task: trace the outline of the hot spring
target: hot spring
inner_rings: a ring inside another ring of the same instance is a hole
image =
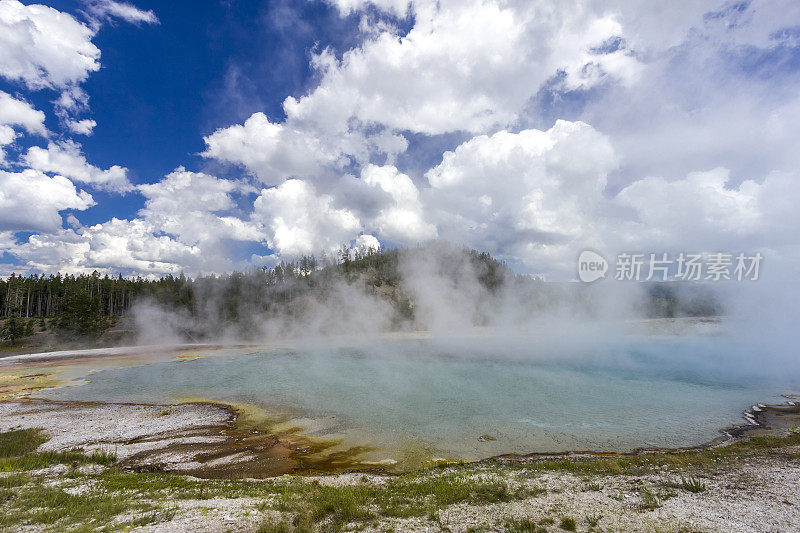
[[[714,439],[723,427],[743,423],[742,412],[756,402],[782,402],[781,394],[799,391],[797,375],[770,376],[759,370],[764,356],[756,347],[718,337],[628,336],[611,340],[542,341],[530,336],[475,336],[457,339],[373,340],[359,345],[307,346],[290,349],[257,349],[245,354],[217,350],[207,357],[106,369],[87,376],[80,384],[41,392],[38,396],[61,400],[150,403],[166,403],[195,399],[254,406],[303,428],[309,435],[374,447],[369,460],[391,461],[410,446],[428,451],[433,456],[473,460],[506,453],[553,452],[573,450],[626,451],[639,447],[677,447],[694,445]]]

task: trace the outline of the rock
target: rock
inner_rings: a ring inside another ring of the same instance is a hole
[[[96,474],[100,474],[106,471],[107,467],[97,464],[89,464],[81,466],[77,469],[78,473],[83,474],[89,474],[91,475]]]

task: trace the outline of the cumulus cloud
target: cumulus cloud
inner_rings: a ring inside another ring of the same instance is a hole
[[[313,185],[303,180],[291,179],[277,187],[262,190],[254,205],[253,220],[263,224],[266,232],[266,241],[270,248],[287,257],[293,257],[325,251],[329,252],[357,237],[361,231],[361,222],[350,210],[334,207],[332,196],[325,194],[318,194]]]
[[[615,194],[608,191],[607,178],[619,162],[609,139],[586,124],[560,121],[548,131],[524,130],[518,133],[500,132],[490,136],[477,136],[444,155],[443,161],[426,174],[431,186],[422,192],[426,211],[438,227],[440,235],[521,263],[528,269],[561,278],[570,278],[578,252],[588,247],[614,254],[622,252],[737,251],[769,250],[792,257],[798,219],[794,206],[800,199],[796,174],[774,172],[761,179],[732,184],[728,168],[691,172],[680,178],[648,177],[635,181]]]
[[[339,61],[331,50],[323,50],[312,57],[312,65],[322,78],[318,86],[302,97],[288,96],[283,105],[287,119],[281,123],[270,122],[261,112],[253,115],[243,124],[221,129],[206,137],[204,156],[244,166],[268,184],[277,184],[287,177],[319,180],[331,167],[338,170],[351,163],[362,165],[372,162],[372,155],[381,155],[390,163],[409,146],[403,132],[434,135],[460,131],[480,133],[510,125],[539,88],[554,79],[571,89],[592,87],[610,80],[629,80],[638,76],[639,62],[635,54],[624,46],[606,47],[608,41],[620,37],[624,30],[614,17],[596,9],[576,10],[574,5],[558,4],[544,14],[526,2],[506,3],[475,0],[411,3],[415,25],[403,36],[393,26],[376,22],[362,44],[344,53]],[[344,2],[338,5],[345,13],[364,5]]]
[[[92,41],[102,22],[115,18],[136,24],[145,23],[157,23],[158,19],[151,10],[143,11],[130,4],[111,0],[90,0],[81,14],[88,20],[88,24],[80,21],[70,14],[39,4],[26,5],[16,0],[0,0],[0,76],[20,83],[30,90],[53,89],[61,92],[59,98],[54,101],[56,114],[64,128],[69,132],[81,135],[89,135],[96,124],[95,120],[77,118],[75,114],[88,110],[88,96],[80,86],[90,74],[100,68],[100,50]]]
[[[29,148],[23,159],[25,163],[34,169],[45,172],[56,173],[97,188],[120,193],[131,191],[133,187],[127,177],[127,169],[118,165],[114,165],[104,170],[88,163],[86,159],[81,153],[79,144],[70,141],[65,141],[58,143],[50,142],[46,149],[36,146]]]
[[[15,98],[7,93],[0,91],[0,124],[16,126],[20,127],[30,134],[46,135],[47,131],[44,125],[45,116],[43,112],[36,109],[29,103],[24,100]]]
[[[60,212],[67,209],[84,210],[95,204],[91,195],[84,191],[78,191],[70,180],[62,176],[48,176],[36,170],[27,169],[17,173],[0,170],[0,231],[31,231],[54,232],[62,227],[62,218]]]
[[[163,273],[179,273],[185,266],[202,264],[200,248],[185,245],[167,236],[157,236],[153,234],[153,227],[142,220],[122,220],[113,218],[105,223],[77,229],[63,229],[55,234],[32,235],[25,242],[14,247],[12,253],[23,260],[28,268],[35,271],[85,273],[95,271],[113,274],[120,272],[127,274],[159,275]]]
[[[25,241],[6,250],[21,259],[29,269],[48,272],[90,272],[94,270],[112,274],[119,272],[153,276],[185,270],[192,272],[218,272],[234,268],[237,264],[228,256],[224,243],[227,239],[257,241],[263,237],[258,225],[227,213],[236,207],[232,194],[253,192],[251,188],[236,182],[222,180],[208,174],[189,172],[180,167],[156,183],[136,187],[147,200],[135,219],[113,219],[101,224],[83,226],[73,217],[67,221],[72,229],[62,229],[60,218],[49,227],[50,232],[32,236]],[[65,177],[55,178],[70,183]],[[43,179],[50,179],[39,172]]]
[[[442,162],[426,174],[431,186],[426,193],[426,201],[443,237],[513,259],[520,259],[531,267],[542,266],[564,258],[567,249],[583,238],[599,213],[608,173],[616,167],[617,160],[608,138],[599,133],[587,124],[559,121],[549,131],[525,130],[518,133],[502,131],[490,136],[477,136],[444,155]]]
[[[306,178],[322,172],[323,166],[335,164],[338,159],[338,153],[329,150],[318,138],[288,126],[271,122],[263,113],[258,112],[254,114],[242,124],[219,129],[204,139],[207,145],[206,149],[201,155],[219,160],[244,165],[263,180],[265,184],[273,185],[278,184],[288,177]]]
[[[717,168],[709,171],[693,172],[682,178],[669,181],[660,177],[650,177],[636,181],[621,191],[614,199],[614,203],[630,209],[636,214],[619,227],[621,247],[634,245],[640,247],[647,246],[661,250],[718,251],[750,251],[756,249],[778,249],[790,246],[796,239],[794,229],[800,218],[793,207],[800,199],[800,193],[795,186],[798,176],[781,173],[772,173],[760,181],[747,180],[736,186],[730,184],[730,170],[723,168]]]
[[[236,206],[230,193],[250,191],[250,189],[237,182],[217,178],[207,174],[186,171],[183,167],[179,167],[158,183],[138,185],[138,189],[146,198],[145,206],[138,214],[160,231],[175,235],[183,242],[192,244],[216,242],[223,238],[257,241],[262,237],[257,227],[233,216],[225,216],[222,212],[228,211]]]
[[[79,230],[82,236],[90,245],[84,257],[84,265],[109,269],[120,268],[130,271],[153,272],[177,272],[185,265],[197,265],[200,252],[199,247],[186,245],[164,235],[156,236],[152,225],[140,219],[120,220],[114,218],[107,222]]]
[[[329,0],[343,16],[361,16],[359,42],[348,51],[314,50],[311,60],[319,85],[284,99],[285,120],[274,120],[259,111],[240,124],[224,125],[206,136],[203,157],[246,168],[265,188],[255,192],[237,182],[179,168],[158,183],[138,186],[146,202],[135,218],[32,237],[15,253],[36,265],[113,268],[113,262],[147,273],[231,268],[224,245],[227,240],[265,243],[270,249],[250,257],[254,264],[265,264],[354,242],[356,246],[414,243],[440,237],[491,252],[533,271],[571,278],[577,252],[587,246],[613,253],[633,249],[649,251],[769,248],[795,257],[800,144],[794,126],[800,119],[797,60],[800,7],[790,0],[735,2],[678,0],[661,6],[642,0],[540,2],[473,0]],[[6,0],[0,1],[0,51],[0,75],[33,88],[51,87],[62,94],[55,103],[63,127],[77,134],[90,134],[95,122],[77,116],[88,109],[88,96],[78,86],[98,66],[99,53],[90,42],[95,29],[53,9]],[[29,149],[23,160],[40,180],[76,182],[113,190],[132,190],[125,169],[116,165],[105,171],[89,164],[77,144],[63,141]],[[42,114],[23,101],[1,93],[11,106],[0,106],[0,144],[13,142],[20,131],[46,136]],[[121,2],[88,3],[85,11],[97,21],[114,17],[136,23],[156,23],[155,15]],[[45,228],[61,228],[60,210],[81,208],[74,198],[69,207],[51,206]],[[393,17],[406,17],[411,28],[400,31]],[[431,163],[407,162],[422,152]],[[62,32],[47,32],[57,19]]]
[[[15,128],[21,128],[30,134],[47,135],[47,131],[44,125],[45,114],[36,109],[27,102],[13,97],[7,93],[0,91],[0,165],[5,164],[5,152],[3,147],[12,144],[19,135]]]
[[[82,119],[76,118],[79,114],[84,113],[89,111],[89,96],[83,89],[77,86],[71,86],[61,91],[59,97],[53,102],[55,113],[59,120],[61,126],[70,132],[81,135],[91,135],[97,123],[92,119]]]
[[[0,166],[3,166],[5,163],[5,153],[3,147],[12,143],[13,143],[17,135],[15,131],[12,127],[5,125],[0,124]]]
[[[333,113],[337,116],[354,117],[363,122],[384,124],[392,129],[434,134],[456,131],[482,132],[512,122],[527,100],[547,81],[564,72],[570,86],[590,87],[608,78],[627,78],[636,75],[638,61],[634,55],[623,47],[611,49],[602,46],[610,40],[623,37],[623,28],[613,17],[591,7],[579,9],[573,2],[560,2],[543,8],[528,2],[492,2],[480,0],[412,3],[415,25],[407,34],[400,36],[389,30],[382,31],[359,47],[344,53],[341,62],[324,53],[317,57],[316,64],[324,74],[320,87],[300,99],[289,98],[285,105],[288,115],[307,119]]]
[[[541,115],[561,114],[588,122],[611,138],[622,159],[622,172],[612,180],[615,189],[648,175],[682,175],[723,165],[731,170],[733,183],[768,174],[774,170],[790,171],[800,165],[800,140],[790,132],[800,117],[800,100],[796,88],[800,80],[796,59],[800,47],[796,30],[800,23],[800,9],[796,2],[780,0],[773,2],[692,2],[660,6],[620,3],[615,10],[623,27],[627,45],[639,53],[643,67],[629,85],[609,84],[591,95],[574,93],[568,97],[579,105],[565,109],[558,106],[559,95],[543,94],[539,103],[526,112],[531,124],[541,124]]]
[[[83,135],[91,135],[95,126],[97,125],[96,121],[92,119],[84,119],[80,120],[68,120],[66,124],[67,128],[71,131],[76,134]]]
[[[15,0],[1,0],[0,5],[0,75],[12,81],[20,81],[31,89],[52,88],[64,88],[84,81],[90,73],[100,69],[100,51],[91,41],[95,31],[70,15],[49,7],[37,4],[25,5]]]
[[[383,11],[392,13],[398,15],[405,15],[410,7],[411,0],[329,0],[330,3],[336,7],[344,15],[348,15],[352,13],[363,9],[368,6],[373,6]]]
[[[435,226],[425,220],[424,208],[420,200],[419,190],[408,176],[400,172],[393,166],[386,166],[366,165],[362,171],[361,178],[365,184],[383,191],[389,198],[369,224],[371,228],[378,233],[380,237],[390,242],[401,244],[412,244],[425,242],[437,238],[437,230]]]

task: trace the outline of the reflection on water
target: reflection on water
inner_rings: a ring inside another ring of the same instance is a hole
[[[49,391],[47,396],[60,399],[138,402],[167,402],[189,397],[261,405],[270,411],[305,419],[310,431],[320,435],[335,434],[384,447],[386,454],[410,441],[433,448],[441,455],[472,459],[503,453],[589,449],[601,451],[625,450],[640,446],[685,446],[716,438],[721,427],[741,422],[741,412],[755,401],[781,401],[779,394],[797,389],[791,375],[780,381],[755,374],[743,361],[753,359],[752,349],[716,338],[640,338],[595,344],[582,341],[548,344],[529,338],[487,338],[456,341],[387,341],[374,343],[368,348],[313,348],[264,352],[250,355],[219,356],[107,370],[91,376],[88,384]],[[488,434],[497,440],[478,438]]]

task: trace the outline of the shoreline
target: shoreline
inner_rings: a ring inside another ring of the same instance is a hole
[[[276,533],[299,531],[466,533],[497,531],[509,533],[563,531],[565,523],[577,524],[568,531],[695,532],[744,533],[800,530],[800,429],[794,425],[789,431],[765,428],[774,415],[799,420],[797,402],[756,406],[757,430],[771,431],[757,438],[750,429],[716,446],[707,443],[705,449],[662,450],[622,454],[605,453],[586,456],[575,453],[487,459],[470,463],[439,464],[397,475],[377,469],[336,472],[308,472],[293,470],[270,477],[235,475],[204,476],[189,469],[166,470],[152,464],[132,468],[102,446],[87,450],[82,463],[56,458],[37,466],[0,471],[0,484],[13,487],[0,502],[0,511],[9,513],[3,523],[28,531],[96,527],[154,533],[246,531]],[[58,408],[128,409],[149,411],[147,430],[164,421],[163,409],[185,410],[192,422],[198,410],[225,415],[206,421],[223,432],[242,420],[232,406],[215,404],[86,404],[61,403]],[[36,514],[59,512],[61,503],[42,503],[44,497],[53,502],[73,502],[76,507],[55,523]],[[202,423],[193,435],[184,435],[184,446],[204,446]],[[252,436],[240,431],[233,436],[242,450]],[[135,448],[148,440],[142,435],[129,441]],[[29,404],[46,409],[46,400],[28,400]],[[108,411],[97,418],[107,420]]]
[[[181,398],[178,402],[142,403],[59,401],[35,397],[36,391],[68,385],[108,366],[149,364],[156,361],[189,359],[264,349],[271,345],[181,344],[167,346],[157,345],[77,350],[23,354],[0,359],[0,404],[17,401],[61,406],[66,411],[73,407],[116,407],[122,412],[127,407],[169,410],[183,406],[201,406],[219,409],[227,413],[225,423],[197,429],[180,422],[176,427],[135,436],[136,442],[117,441],[113,444],[139,450],[123,465],[132,469],[171,472],[189,471],[202,477],[227,476],[238,471],[240,476],[262,477],[292,473],[308,474],[318,472],[331,473],[355,471],[394,474],[409,469],[402,462],[405,451],[416,453],[415,465],[472,464],[495,460],[523,460],[574,457],[613,457],[636,456],[652,453],[677,453],[725,446],[749,434],[767,433],[782,411],[800,412],[798,395],[783,394],[787,401],[782,404],[755,404],[742,412],[743,423],[720,428],[716,437],[689,446],[667,447],[641,446],[626,451],[581,449],[519,453],[502,453],[467,459],[460,457],[437,459],[434,451],[423,448],[397,449],[390,458],[374,457],[372,461],[362,456],[378,449],[362,441],[324,432],[325,427],[315,427],[313,415],[296,420],[288,417],[276,418],[274,414],[255,405],[230,403],[203,398]],[[424,332],[408,332],[385,337],[394,340],[421,337]],[[133,424],[137,420],[126,416],[106,426]],[[91,444],[92,434],[73,441]],[[265,457],[270,459],[263,471],[259,469]],[[0,431],[6,425],[0,413]],[[193,467],[179,466],[190,461]],[[74,366],[72,376],[68,370],[70,364]],[[82,372],[73,372],[80,367]]]
[[[268,423],[244,423],[246,406],[201,400],[178,403],[137,403],[82,401],[61,401],[32,397],[0,400],[0,432],[13,428],[42,429],[52,437],[42,446],[42,450],[63,451],[79,448],[88,452],[106,450],[113,447],[120,458],[118,466],[126,471],[171,473],[206,478],[269,478],[286,474],[299,475],[331,475],[360,472],[381,475],[397,475],[408,471],[402,463],[370,462],[358,457],[371,449],[368,445],[337,450],[340,440],[304,435],[304,429],[276,419]],[[721,435],[709,441],[683,447],[638,447],[630,451],[571,450],[558,452],[546,451],[498,454],[471,461],[454,458],[445,460],[429,457],[422,461],[422,468],[460,464],[477,465],[494,462],[589,458],[635,457],[650,454],[675,454],[724,447],[751,436],[770,436],[782,434],[799,425],[800,407],[795,395],[786,394],[787,401],[779,404],[756,404],[742,413],[746,423],[720,428]],[[82,417],[84,424],[76,428],[72,422],[76,416]]]
[[[698,445],[681,448],[642,448],[620,453],[583,451],[492,456],[476,461],[433,462],[400,473],[382,465],[348,462],[347,455],[335,455],[332,461],[315,463],[307,454],[326,450],[287,426],[280,435],[256,430],[243,407],[216,402],[155,404],[56,401],[32,398],[0,400],[0,432],[9,430],[8,405],[24,403],[26,412],[17,412],[16,428],[49,426],[52,435],[36,452],[44,456],[75,456],[74,448],[83,449],[84,464],[56,458],[32,468],[0,471],[0,484],[12,484],[12,497],[0,502],[0,512],[9,512],[7,522],[28,531],[50,531],[51,521],[43,522],[29,508],[40,509],[42,498],[87,502],[83,514],[69,513],[57,525],[81,527],[93,526],[153,533],[248,531],[274,533],[301,531],[467,533],[498,531],[510,533],[560,531],[565,520],[572,520],[580,531],[745,533],[800,530],[800,435],[800,404],[798,395],[786,394],[784,403],[756,404],[743,412],[744,423],[722,428],[719,437]],[[78,418],[94,442],[71,441]],[[56,435],[46,422],[48,415],[68,431]],[[46,504],[41,512],[53,512],[56,508]],[[97,505],[106,513],[95,519]],[[112,457],[111,462],[99,462],[96,457]]]
[[[651,453],[675,453],[724,446],[741,438],[748,433],[760,434],[766,432],[781,410],[800,411],[800,404],[793,395],[783,394],[787,401],[782,404],[755,404],[742,412],[743,423],[717,428],[717,436],[688,446],[666,447],[640,446],[623,451],[609,447],[602,451],[587,449],[501,453],[495,453],[477,457],[451,456],[410,442],[397,448],[376,448],[362,438],[352,438],[317,423],[312,415],[295,418],[284,415],[276,417],[274,412],[255,405],[227,403],[213,399],[191,397],[160,403],[142,403],[53,401],[35,396],[37,391],[76,383],[107,367],[148,364],[158,361],[186,360],[266,349],[264,345],[183,344],[167,346],[142,346],[26,354],[0,360],[0,405],[18,400],[62,407],[65,412],[80,406],[117,406],[121,418],[105,422],[103,431],[109,432],[108,427],[140,424],[134,408],[161,409],[165,411],[182,406],[194,406],[220,409],[226,413],[225,422],[199,430],[179,420],[176,426],[135,435],[139,442],[115,441],[114,445],[137,450],[135,456],[122,465],[137,470],[189,472],[202,477],[228,476],[259,477],[296,473],[361,471],[392,474],[423,466],[442,464],[473,464],[494,460],[523,460],[574,457],[613,457],[636,456]],[[89,434],[75,436],[70,442],[92,445],[94,436]],[[8,426],[0,413],[0,430]],[[29,419],[24,426],[31,428],[36,425]],[[81,431],[63,427],[60,431]],[[414,332],[413,338],[419,338],[421,332]],[[47,419],[56,424],[60,423],[52,417]],[[81,416],[93,416],[84,411]],[[49,430],[46,423],[39,426]]]

